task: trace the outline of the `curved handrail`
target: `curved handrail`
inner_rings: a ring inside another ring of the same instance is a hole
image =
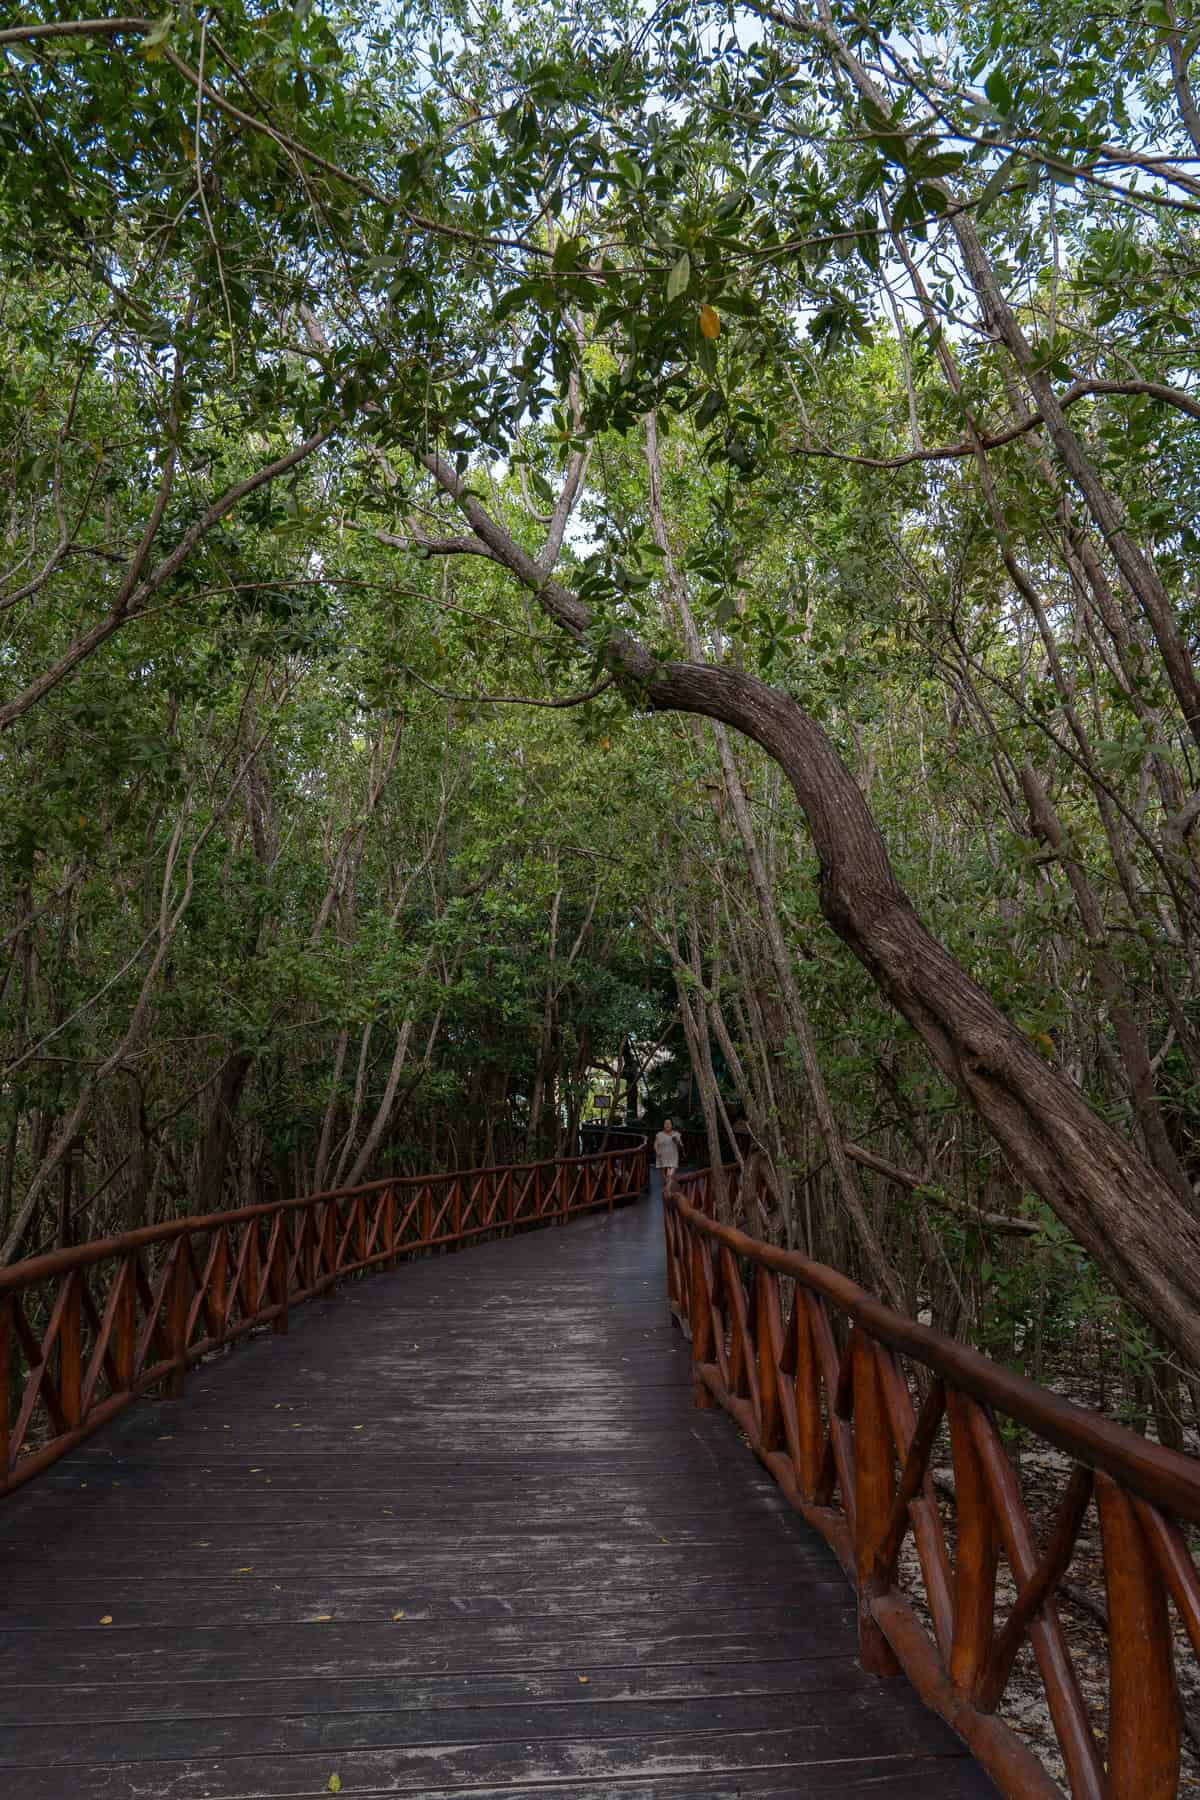
[[[831,1545],[858,1591],[861,1661],[874,1674],[905,1670],[924,1699],[958,1730],[1007,1795],[1055,1796],[1063,1792],[1028,1745],[996,1716],[1021,1648],[1033,1651],[1072,1795],[1095,1800],[1167,1800],[1178,1791],[1182,1709],[1173,1671],[1174,1637],[1168,1599],[1196,1655],[1200,1657],[1200,1579],[1180,1523],[1200,1524],[1200,1463],[1048,1391],[938,1332],[894,1312],[839,1272],[714,1220],[711,1170],[679,1176],[665,1206],[670,1307],[691,1342],[696,1403],[729,1410],[789,1499]],[[1105,1732],[1097,1733],[1054,1602],[1094,1497],[1098,1512],[1109,1630],[1109,1706]],[[1068,1456],[1072,1466],[1044,1547],[1039,1547],[996,1416],[1013,1421]],[[954,1477],[955,1530],[949,1538],[931,1469],[945,1422]],[[901,1550],[911,1532],[923,1586],[924,1609],[915,1608],[899,1578]],[[1015,1594],[1001,1623],[996,1622],[999,1552],[1004,1552]]]
[[[552,1222],[637,1197],[647,1186],[648,1144],[642,1135],[625,1132],[616,1147],[591,1155],[429,1175],[388,1178],[349,1188],[175,1220],[44,1254],[0,1269],[0,1498],[30,1480],[149,1390],[161,1385],[177,1397],[189,1368],[204,1356],[265,1325],[285,1334],[291,1309],[341,1281],[421,1251],[461,1246],[488,1236]]]
[[[172,1220],[45,1253],[0,1268],[0,1294],[68,1270],[86,1268],[117,1252],[141,1248],[224,1223],[234,1223],[312,1207],[326,1202],[441,1183],[473,1181],[490,1174],[516,1175],[543,1168],[571,1168],[601,1160],[647,1143],[643,1133],[612,1132],[628,1140],[609,1151],[523,1163],[453,1170],[443,1174],[382,1178],[350,1188],[324,1190],[316,1194]]]

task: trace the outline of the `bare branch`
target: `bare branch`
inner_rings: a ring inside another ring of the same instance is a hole
[[[996,434],[966,439],[941,447],[917,449],[890,457],[876,458],[809,444],[792,447],[797,454],[881,469],[894,469],[917,463],[964,458],[1007,445],[1045,423],[1041,410],[1035,411]],[[1059,396],[1059,407],[1066,409],[1084,398],[1095,395],[1144,395],[1170,405],[1196,419],[1200,419],[1200,399],[1168,384],[1138,380],[1082,380],[1073,384]]]
[[[561,698],[542,699],[510,695],[484,695],[456,693],[433,686],[405,664],[405,672],[422,688],[442,699],[474,705],[517,705],[550,709],[565,709],[584,704],[600,695],[614,684],[615,678],[611,673],[585,692]]]

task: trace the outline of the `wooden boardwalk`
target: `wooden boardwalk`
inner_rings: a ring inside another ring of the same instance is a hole
[[[327,1795],[509,1796],[509,1800],[752,1800],[770,1795],[981,1800],[995,1789],[902,1680],[877,1682],[858,1670],[853,1597],[829,1551],[795,1517],[723,1414],[693,1409],[688,1354],[667,1320],[659,1207],[644,1203],[378,1274],[297,1312],[288,1338],[262,1337],[196,1371],[183,1402],[144,1402],[0,1507],[0,1792],[24,1800],[237,1800]]]

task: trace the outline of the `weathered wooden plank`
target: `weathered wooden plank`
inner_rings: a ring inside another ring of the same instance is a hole
[[[522,1592],[531,1587],[547,1591],[582,1586],[594,1593],[596,1576],[606,1566],[603,1555],[546,1554],[533,1565],[534,1550],[523,1558],[518,1544],[502,1553],[480,1551],[478,1540],[461,1539],[459,1556],[446,1555],[417,1562],[412,1552],[413,1532],[405,1549],[405,1532],[365,1545],[360,1557],[345,1543],[320,1562],[319,1571],[352,1585],[397,1577],[415,1584],[418,1574],[431,1592],[477,1591],[480,1581],[473,1568],[488,1570],[488,1585],[495,1591]],[[725,1546],[703,1539],[664,1542],[653,1532],[644,1532],[642,1542],[630,1542],[611,1554],[612,1575],[604,1590],[671,1588],[701,1581],[703,1568],[716,1564],[715,1581],[735,1584],[771,1583],[781,1598],[834,1579],[829,1559],[804,1554],[777,1575],[779,1561],[790,1561],[786,1544],[722,1571],[719,1558]],[[223,1583],[242,1585],[247,1568],[258,1579],[305,1581],[315,1567],[265,1535],[222,1539],[219,1523],[192,1523],[185,1530],[209,1532],[181,1557],[174,1585],[211,1587]],[[62,1600],[128,1574],[127,1565],[114,1556],[93,1562],[58,1560],[51,1547],[43,1547],[62,1573],[79,1585],[58,1590]],[[14,1595],[45,1595],[33,1566],[27,1565],[6,1590],[4,1602]],[[166,1571],[155,1567],[138,1591],[150,1595],[174,1584]],[[249,1564],[237,1560],[245,1552],[254,1552],[259,1559]],[[39,1546],[25,1546],[32,1565]],[[157,1557],[158,1545],[146,1553]]]
[[[660,1219],[647,1207],[408,1265],[295,1312],[289,1336],[258,1339],[196,1371],[185,1402],[140,1404],[0,1512],[0,1762],[25,1800],[245,1800],[326,1793],[332,1772],[356,1796],[589,1795],[599,1800],[693,1800],[792,1794],[966,1800],[993,1792],[953,1737],[899,1682],[881,1689],[854,1664],[854,1603],[828,1551],[804,1529],[721,1415],[692,1410],[688,1358],[665,1321]]]
[[[394,1591],[315,1575],[302,1591],[293,1581],[284,1592],[276,1584],[256,1579],[211,1588],[198,1584],[182,1592],[165,1583],[157,1600],[148,1598],[140,1582],[135,1595],[113,1602],[111,1584],[47,1603],[41,1597],[7,1598],[0,1619],[5,1631],[24,1632],[31,1657],[45,1635],[92,1628],[117,1605],[114,1627],[126,1635],[175,1625],[185,1611],[190,1631],[289,1621],[297,1625],[318,1620],[374,1626],[383,1621],[402,1623],[410,1633],[419,1625],[438,1632],[503,1621],[526,1632],[532,1642],[586,1613],[599,1627],[626,1635],[652,1630],[669,1621],[676,1633],[709,1628],[715,1612],[741,1630],[762,1633],[787,1630],[797,1603],[816,1613],[823,1627],[840,1628],[849,1604],[844,1576],[798,1590],[794,1600],[784,1601],[767,1579],[750,1588],[693,1581],[684,1596],[667,1587],[650,1592],[640,1585],[623,1594],[578,1587],[548,1594],[531,1588],[516,1595],[460,1592],[436,1595],[404,1585],[398,1600]],[[405,1605],[403,1621],[393,1620],[401,1599]]]
[[[964,1792],[959,1764],[901,1757],[857,1770],[840,1763],[820,1768],[809,1765],[798,1785],[796,1771],[788,1766],[771,1769],[739,1770],[733,1790],[724,1776],[699,1781],[693,1776],[607,1781],[602,1789],[604,1800],[731,1800],[731,1792],[742,1800],[872,1800],[963,1800]],[[427,1790],[423,1800],[548,1800],[564,1796],[563,1788],[506,1784],[502,1787],[457,1786]],[[356,1800],[382,1800],[381,1789],[356,1796]],[[584,1793],[577,1786],[565,1792]]]
[[[433,1715],[417,1707],[332,1714],[323,1709],[300,1715],[219,1716],[202,1719],[142,1721],[137,1734],[136,1757],[131,1754],[128,1722],[97,1722],[89,1729],[87,1753],[93,1764],[147,1761],[183,1762],[228,1757],[292,1755],[320,1751],[540,1743],[583,1738],[598,1744],[626,1738],[677,1737],[696,1742],[706,1736],[777,1730],[781,1712],[778,1696],[735,1694],[694,1699],[619,1701],[597,1706],[577,1688],[573,1702],[463,1706]],[[788,1731],[810,1760],[832,1758],[847,1744],[886,1743],[890,1753],[956,1754],[956,1744],[945,1726],[931,1715],[917,1716],[906,1702],[854,1683],[849,1690],[790,1695],[787,1709]],[[54,1723],[6,1730],[0,1743],[0,1768],[69,1767],[79,1753]]]
[[[389,1674],[399,1678],[414,1670],[505,1670],[533,1666],[550,1669],[682,1664],[694,1660],[737,1662],[771,1648],[783,1659],[826,1655],[832,1632],[827,1624],[784,1632],[722,1631],[710,1625],[707,1635],[672,1630],[670,1620],[639,1638],[591,1621],[582,1622],[577,1636],[539,1639],[531,1633],[508,1638],[495,1626],[470,1627],[456,1643],[445,1639],[430,1645],[407,1633],[361,1624],[264,1625],[238,1643],[225,1628],[190,1633],[183,1622],[171,1633],[118,1632],[101,1627],[70,1633],[14,1634],[0,1664],[0,1682],[21,1685],[44,1681],[185,1682],[250,1675],[266,1661],[280,1677]],[[843,1631],[847,1614],[836,1622]],[[124,1648],[122,1636],[135,1640]]]
[[[82,1686],[57,1684],[0,1691],[0,1725],[53,1722],[58,1726],[78,1723],[289,1715],[323,1712],[328,1716],[410,1707],[426,1711],[522,1703],[596,1703],[637,1700],[677,1700],[737,1694],[794,1695],[874,1686],[853,1654],[844,1652],[819,1659],[739,1663],[734,1670],[689,1664],[627,1668],[592,1668],[585,1695],[575,1670],[472,1671],[464,1674],[414,1673],[400,1686],[390,1678],[341,1677],[284,1681],[258,1673],[249,1679],[169,1685]]]
[[[811,1769],[827,1776],[886,1764],[902,1754],[917,1778],[909,1794],[924,1796],[921,1772],[940,1759],[886,1749],[886,1731],[874,1732],[864,1741],[861,1721],[853,1743],[832,1754],[824,1733],[788,1729],[671,1736],[634,1736],[610,1741],[590,1736],[475,1745],[446,1744],[269,1755],[267,1768],[257,1756],[89,1765],[73,1768],[71,1792],[79,1800],[130,1800],[130,1796],[171,1796],[171,1800],[247,1800],[262,1794],[294,1800],[327,1792],[329,1773],[339,1773],[343,1792],[378,1795],[427,1794],[436,1788],[461,1789],[519,1779],[549,1785],[570,1783],[570,1792],[608,1795],[615,1781],[685,1775],[728,1783],[745,1771],[788,1767],[796,1793],[811,1791],[799,1778]],[[20,1770],[22,1800],[62,1800],[62,1770],[25,1768]],[[961,1757],[952,1757],[964,1778],[953,1792],[962,1797],[990,1795],[991,1790]]]

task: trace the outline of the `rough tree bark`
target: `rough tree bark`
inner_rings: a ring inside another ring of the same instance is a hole
[[[728,735],[722,723],[712,723],[726,799],[741,840],[770,956],[805,1076],[809,1099],[833,1172],[841,1204],[852,1224],[873,1283],[890,1304],[901,1305],[900,1283],[890,1267],[866,1207],[858,1179],[846,1155],[794,969],[793,959],[785,941],[772,886],[760,851],[744,787]],[[656,420],[652,413],[646,422],[646,447],[653,527],[683,627],[685,646],[691,659],[701,656],[701,641],[691,609],[686,583],[676,567],[661,507],[661,483]]]
[[[923,924],[892,869],[884,841],[864,797],[821,726],[792,698],[745,672],[693,662],[658,661],[633,635],[611,630],[598,646],[591,610],[522,549],[443,458],[428,451],[420,459],[461,512],[492,558],[511,572],[572,639],[602,653],[635,698],[653,710],[700,714],[730,726],[755,740],[783,769],[805,814],[820,864],[820,906],[824,917],[923,1041],[937,1066],[976,1110],[1020,1177],[1043,1198],[1125,1297],[1193,1367],[1200,1367],[1200,1222],[1135,1147],[1105,1123],[1072,1084],[1051,1067]]]

